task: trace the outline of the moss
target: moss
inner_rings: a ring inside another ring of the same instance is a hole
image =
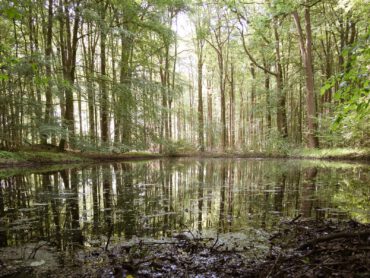
[[[75,154],[69,153],[61,153],[49,151],[28,151],[12,152],[0,151],[0,164],[5,165],[19,164],[32,163],[56,163],[75,162],[79,162],[86,161],[86,159],[79,156]]]
[[[52,152],[42,151],[40,152],[22,152],[18,153],[27,161],[34,162],[52,162],[71,161],[80,161],[84,160],[80,157],[70,153],[64,153]]]
[[[155,153],[143,152],[133,152],[117,154],[118,153],[98,152],[81,153],[67,152],[63,152],[40,150],[21,150],[23,151],[14,152],[0,151],[0,167],[6,167],[18,165],[31,166],[35,166],[39,164],[52,164],[75,163],[98,161],[115,161],[132,159],[136,160],[143,159],[149,159],[154,158],[161,157],[161,155]]]

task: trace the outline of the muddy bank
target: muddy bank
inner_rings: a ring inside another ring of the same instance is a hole
[[[370,225],[365,225],[352,221],[336,223],[328,221],[324,222],[308,221],[300,221],[302,222],[291,223],[283,225],[279,232],[273,235],[271,239],[271,253],[265,258],[265,262],[258,264],[250,274],[255,277],[365,277],[370,277]]]
[[[335,277],[370,277],[370,225],[365,225],[352,221],[342,222],[302,220],[296,219],[281,224],[278,230],[271,234],[260,231],[251,231],[251,236],[238,234],[230,234],[226,237],[221,235],[203,236],[189,232],[184,232],[173,237],[159,240],[137,238],[126,242],[111,244],[109,237],[94,247],[86,247],[66,256],[57,251],[49,244],[41,242],[23,249],[24,260],[20,260],[21,251],[2,249],[0,253],[0,277],[82,277],[135,277]],[[19,257],[16,261],[14,253]]]

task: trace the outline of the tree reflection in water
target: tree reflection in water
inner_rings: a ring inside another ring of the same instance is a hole
[[[44,240],[54,243],[59,250],[72,250],[77,246],[100,243],[108,240],[129,239],[136,236],[164,237],[186,229],[202,232],[213,230],[221,233],[241,231],[251,228],[273,229],[282,217],[294,217],[301,213],[303,217],[311,218],[340,217],[355,217],[364,222],[369,222],[369,205],[360,197],[358,205],[352,196],[351,186],[358,191],[368,192],[368,167],[353,165],[330,167],[322,167],[312,162],[284,161],[278,160],[182,159],[180,160],[159,160],[147,162],[118,163],[98,165],[76,169],[18,175],[0,179],[0,247],[18,245],[37,240]]]

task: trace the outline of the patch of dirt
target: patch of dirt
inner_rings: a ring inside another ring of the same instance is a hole
[[[0,277],[72,277],[131,277],[174,277],[370,277],[370,226],[351,221],[344,222],[301,220],[297,218],[288,222],[282,223],[277,232],[271,235],[260,233],[257,240],[249,241],[244,237],[236,233],[227,237],[232,239],[233,243],[228,245],[224,238],[218,236],[202,237],[189,232],[180,234],[173,238],[159,240],[147,239],[137,239],[109,246],[109,242],[97,247],[82,250],[64,259],[63,264],[50,268],[38,266],[44,259],[33,256],[35,260],[16,267],[8,261],[2,260],[0,264]],[[10,267],[12,272],[3,272]],[[263,248],[263,252],[255,251]]]

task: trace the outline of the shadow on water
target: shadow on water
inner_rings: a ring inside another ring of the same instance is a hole
[[[271,231],[282,218],[294,217],[301,213],[304,218],[352,218],[362,222],[370,222],[369,209],[369,167],[365,166],[329,167],[322,167],[311,162],[309,165],[299,161],[269,160],[218,159],[182,159],[178,160],[158,160],[145,162],[116,163],[47,172],[23,174],[0,179],[0,247],[20,246],[33,242],[43,241],[54,244],[59,251],[72,251],[82,246],[106,245],[119,240],[128,240],[134,237],[167,237],[184,230],[202,233],[213,231],[220,233],[243,232],[251,228]]]

